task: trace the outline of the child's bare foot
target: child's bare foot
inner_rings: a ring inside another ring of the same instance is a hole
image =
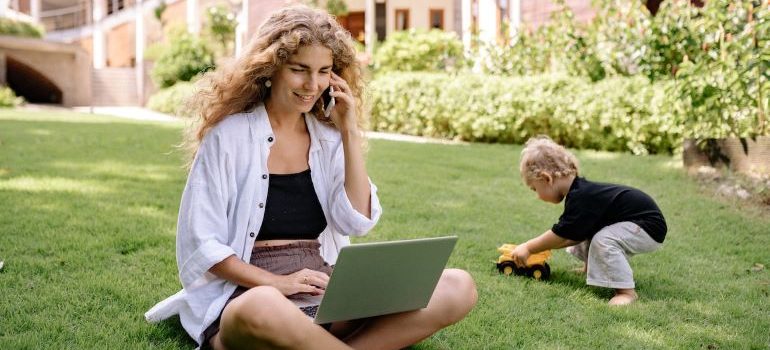
[[[608,305],[613,306],[619,306],[631,304],[637,300],[638,296],[634,289],[616,289],[616,293],[614,297],[609,301]]]

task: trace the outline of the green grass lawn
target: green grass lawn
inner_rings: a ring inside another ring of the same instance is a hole
[[[416,349],[588,349],[593,348],[770,349],[770,272],[750,270],[756,262],[770,267],[770,218],[762,212],[714,199],[684,175],[678,161],[665,156],[635,157],[630,155],[588,151],[576,152],[589,179],[623,183],[643,189],[656,198],[669,223],[669,233],[662,250],[632,259],[641,300],[626,308],[607,308],[610,291],[586,286],[582,278],[568,271],[579,264],[561,250],[552,258],[552,280],[544,282],[499,275],[493,268],[497,245],[522,241],[549,228],[561,212],[561,207],[542,202],[520,181],[516,165],[521,147],[509,145],[431,145],[372,140],[368,160],[369,174],[378,186],[384,213],[379,225],[361,242],[456,234],[461,238],[449,264],[472,272],[481,295],[476,309],[462,322],[417,345]],[[6,264],[0,274],[0,349],[186,349],[194,346],[175,318],[152,326],[144,321],[143,314],[151,305],[178,290],[174,240],[176,216],[185,178],[180,154],[173,146],[178,143],[182,124],[138,122],[73,113],[0,110],[0,259]]]

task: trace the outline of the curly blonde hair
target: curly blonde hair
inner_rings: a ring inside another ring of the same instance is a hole
[[[542,174],[548,174],[554,178],[565,177],[571,175],[579,175],[579,163],[576,157],[562,146],[556,143],[547,136],[540,135],[529,139],[521,153],[520,168],[520,172],[524,181],[528,183],[531,181],[545,178]]]
[[[356,58],[356,52],[350,35],[329,13],[302,5],[293,5],[273,12],[260,27],[257,34],[236,61],[205,74],[197,84],[197,90],[191,101],[190,111],[197,118],[196,122],[187,129],[184,145],[194,157],[201,142],[209,130],[229,115],[251,110],[268,98],[271,90],[264,85],[301,46],[322,45],[332,51],[333,63],[332,70],[347,82],[356,101],[359,128],[363,129],[365,125],[363,97],[364,86],[360,66]],[[310,112],[325,123],[332,123],[323,117],[322,102],[320,98]]]

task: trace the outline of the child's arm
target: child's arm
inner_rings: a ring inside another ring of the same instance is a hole
[[[526,259],[532,254],[538,253],[550,249],[558,249],[574,245],[580,242],[563,238],[557,235],[550,229],[539,236],[535,237],[524,243],[517,246],[511,254],[514,261],[520,267],[526,266]]]

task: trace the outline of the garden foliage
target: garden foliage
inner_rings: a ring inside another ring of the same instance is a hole
[[[770,5],[755,7],[750,3],[722,0],[708,1],[702,13],[691,21],[692,32],[699,33],[702,49],[696,54],[694,59],[684,58],[676,74],[677,85],[671,87],[670,92],[675,98],[676,113],[685,117],[688,128],[686,137],[726,137],[735,136],[770,135],[770,128],[767,124],[767,116],[770,99]]]
[[[18,21],[7,18],[0,18],[0,35],[17,36],[23,37],[38,38],[42,38],[45,32],[43,28],[37,25],[28,22],[22,21]]]
[[[522,143],[532,136],[546,133],[558,142],[571,147],[623,151],[639,154],[671,152],[681,144],[682,125],[667,107],[665,90],[672,82],[652,83],[643,77],[605,79],[594,84],[585,79],[559,75],[547,75],[524,77],[503,77],[469,74],[452,75],[435,73],[393,73],[374,79],[371,84],[372,107],[370,124],[374,130],[470,141]]]
[[[6,86],[0,86],[0,108],[9,107],[15,107],[21,105],[25,100],[21,97],[17,97],[13,90]]]
[[[192,96],[195,90],[195,84],[192,82],[179,82],[174,85],[160,90],[151,96],[147,103],[147,108],[163,113],[180,116],[190,116],[190,111],[185,108],[188,104],[189,100]]]
[[[434,29],[429,31],[418,29],[409,29],[411,30],[397,32],[390,34],[387,40],[377,49],[374,59],[374,69],[381,74],[392,71],[452,71],[461,67],[463,63],[463,45],[455,33],[442,31]]]
[[[157,59],[151,73],[151,76],[156,85],[161,88],[169,87],[180,81],[189,81],[198,74],[214,68],[214,55],[208,44],[203,40],[183,30],[174,30],[169,33],[169,42],[159,50]]]
[[[237,22],[235,16],[227,6],[223,5],[216,5],[208,8],[206,15],[207,20],[205,30],[214,42],[216,42],[222,56],[230,56],[235,43],[235,33]]]
[[[685,1],[665,1],[653,17],[642,3],[617,0],[594,0],[596,15],[589,23],[578,23],[564,1],[556,1],[562,9],[553,12],[551,21],[536,28],[521,27],[514,36],[503,35],[503,39],[493,43],[482,43],[475,36],[461,66],[486,76],[474,78],[463,72],[456,76],[401,76],[375,80],[374,123],[378,129],[469,140],[521,142],[534,133],[545,133],[575,147],[630,150],[635,153],[666,152],[676,149],[684,137],[716,137],[770,135],[767,119],[770,97],[770,2],[713,0],[700,7]],[[428,53],[441,51],[412,32],[389,36],[377,54],[376,71],[446,71],[443,56]],[[553,90],[546,79],[532,75],[558,75],[567,88]],[[530,106],[523,106],[520,97],[509,100],[505,96],[527,96]],[[536,87],[519,85],[523,81],[547,85]],[[381,94],[386,90],[396,96],[390,97]],[[414,100],[397,100],[415,95]],[[479,90],[490,96],[478,95]]]

